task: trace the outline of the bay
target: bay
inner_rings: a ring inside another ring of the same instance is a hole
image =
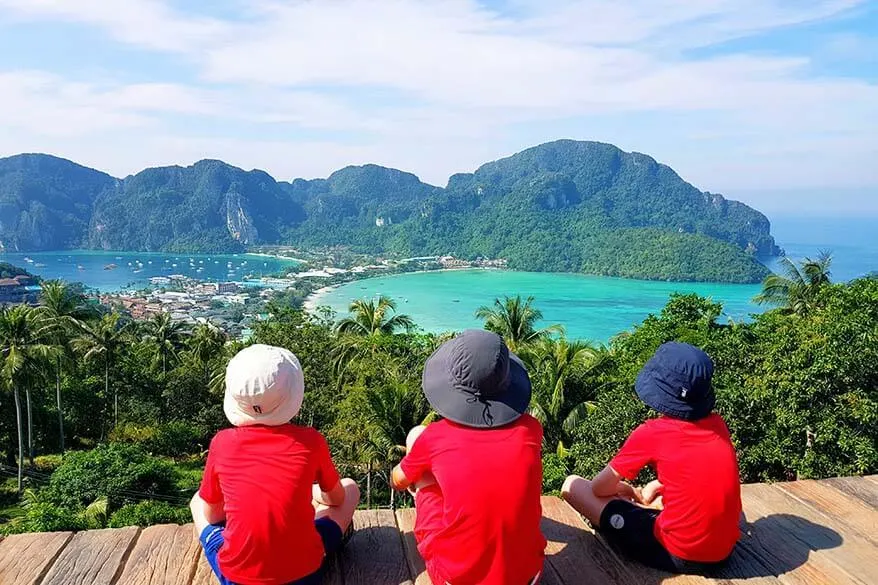
[[[370,279],[344,285],[320,296],[316,303],[328,307],[344,315],[351,300],[386,295],[397,301],[398,311],[412,317],[420,328],[429,332],[449,331],[482,326],[473,314],[479,306],[492,304],[494,299],[506,295],[535,296],[536,305],[544,314],[543,325],[559,323],[563,325],[569,338],[603,341],[641,321],[650,313],[661,308],[672,292],[697,293],[723,302],[726,316],[741,321],[757,308],[749,301],[761,288],[757,285],[738,285],[707,283],[681,283],[633,280],[572,274],[544,273],[491,270],[455,270],[415,273]]]
[[[19,266],[45,279],[60,279],[69,282],[80,282],[90,288],[103,292],[110,292],[148,286],[150,278],[177,274],[200,280],[213,282],[222,281],[243,282],[248,275],[257,278],[278,273],[295,263],[291,260],[248,254],[226,255],[192,255],[149,252],[123,252],[80,250],[67,250],[63,251],[20,253],[0,252],[0,261]]]
[[[419,327],[428,332],[454,331],[482,325],[473,315],[478,307],[492,304],[495,298],[518,295],[535,297],[535,304],[544,314],[542,325],[561,323],[570,337],[604,342],[639,323],[650,314],[660,311],[672,293],[696,293],[722,303],[725,311],[720,321],[741,321],[766,308],[752,303],[752,298],[760,291],[760,286],[713,283],[689,283],[645,281],[567,274],[475,270],[408,274],[354,282],[322,294],[311,302],[329,307],[340,314],[346,314],[351,300],[386,295],[397,301],[399,311],[412,317]],[[772,219],[772,231],[790,259],[798,262],[806,257],[815,258],[821,249],[833,253],[832,277],[836,281],[847,281],[878,270],[878,219],[865,218],[782,217]],[[778,269],[778,262],[771,262],[769,268]]]

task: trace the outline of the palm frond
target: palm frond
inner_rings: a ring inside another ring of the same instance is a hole
[[[586,401],[575,406],[569,413],[563,422],[562,425],[563,430],[567,433],[572,433],[574,429],[586,419],[589,414],[594,412],[597,410],[597,406],[594,402]]]

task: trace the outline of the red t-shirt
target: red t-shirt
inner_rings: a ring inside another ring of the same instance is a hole
[[[315,513],[312,504],[312,486],[316,481],[325,492],[332,489],[339,483],[339,475],[332,461],[327,443],[323,436],[313,428],[286,424],[279,426],[252,426],[222,430],[212,439],[199,495],[210,504],[223,504],[227,519],[223,545],[218,554],[218,562],[223,575],[229,580],[242,585],[281,585],[304,577],[320,569],[325,554],[321,539],[315,528]]]
[[[714,413],[705,418],[694,422],[665,417],[649,420],[634,430],[609,466],[628,480],[633,480],[645,465],[654,466],[660,482],[664,485],[663,500],[664,509],[659,515],[654,528],[656,538],[674,555],[690,561],[717,562],[728,557],[739,537],[739,520],[741,512],[740,480],[735,451],[726,424],[718,414]]]
[[[541,570],[546,541],[540,531],[542,466],[541,461],[542,428],[537,420],[527,414],[512,423],[496,429],[474,429],[445,420],[430,424],[401,463],[402,470],[408,480],[416,483],[426,471],[432,472],[438,486],[434,489],[428,488],[418,493],[416,535],[420,537],[418,546],[434,583],[497,585],[524,585]]]

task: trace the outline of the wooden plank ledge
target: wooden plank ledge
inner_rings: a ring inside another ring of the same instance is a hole
[[[619,556],[573,509],[556,497],[542,497],[542,530],[548,540],[542,585],[745,585],[878,585],[878,509],[878,476],[772,484],[743,485],[742,538],[727,566],[711,578],[674,575],[656,571]],[[163,525],[142,529],[134,528],[15,535],[0,541],[0,585],[216,585],[216,581],[202,553],[192,526]],[[414,539],[415,510],[367,510],[356,512],[354,536],[339,556],[330,561],[324,582],[328,585],[431,585]]]

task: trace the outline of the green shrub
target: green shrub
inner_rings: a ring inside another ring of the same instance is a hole
[[[4,534],[11,534],[35,532],[72,531],[85,529],[86,525],[82,517],[65,507],[46,502],[36,502],[28,505],[25,514],[0,527],[0,531]]]
[[[43,455],[35,457],[34,461],[33,470],[40,473],[49,474],[53,473],[61,464],[64,458],[60,455]]]
[[[144,448],[153,454],[177,457],[200,452],[206,449],[205,430],[198,425],[182,422],[171,422],[156,427],[154,435],[144,442]]]
[[[207,439],[205,429],[200,425],[176,421],[154,426],[143,426],[132,423],[122,424],[111,432],[110,439],[113,443],[136,444],[142,447],[144,451],[156,455],[162,455],[172,457],[179,457],[200,452],[206,449]]]
[[[131,444],[142,444],[152,439],[156,433],[156,426],[144,426],[129,422],[121,424],[114,428],[109,435],[109,439],[111,442]]]
[[[556,453],[551,453],[543,456],[542,462],[543,466],[543,493],[548,494],[555,494],[559,493],[564,481],[569,474],[568,465],[568,459],[559,457]]]
[[[174,467],[168,462],[148,455],[137,446],[112,443],[100,446],[90,451],[68,453],[64,461],[53,474],[45,491],[45,497],[51,502],[73,509],[85,507],[102,496],[107,497],[111,509],[151,497],[157,494],[176,495],[174,481]]]
[[[111,516],[109,525],[112,529],[127,526],[137,526],[144,527],[159,524],[184,524],[191,521],[191,516],[188,508],[175,506],[162,501],[142,501],[135,504],[125,505]]]

